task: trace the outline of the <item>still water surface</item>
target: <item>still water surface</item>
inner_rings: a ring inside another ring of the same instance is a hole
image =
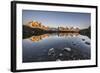
[[[22,43],[23,47],[23,62],[36,62],[51,61],[63,61],[67,60],[65,61],[72,60],[83,60],[90,59],[91,57],[91,49],[90,44],[91,46],[90,42],[90,38],[86,36],[81,35],[77,33],[73,34],[74,33],[69,33],[65,34],[61,33],[59,34],[45,34],[36,36],[32,36],[28,38],[24,39],[23,39]]]

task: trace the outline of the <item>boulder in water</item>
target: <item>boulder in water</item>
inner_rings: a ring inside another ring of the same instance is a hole
[[[60,52],[59,56],[63,56],[62,52],[61,54]]]
[[[60,59],[56,59],[56,61],[62,61]]]
[[[71,49],[72,48],[64,48],[65,51],[69,51],[70,53]]]
[[[52,49],[49,49],[48,54],[50,56],[55,56],[55,52],[54,48],[50,48]]]

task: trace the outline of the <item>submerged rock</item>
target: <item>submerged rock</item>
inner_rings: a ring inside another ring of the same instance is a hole
[[[72,43],[73,45],[77,45],[73,42]]]
[[[90,42],[85,42],[85,44],[90,45]]]
[[[74,42],[73,45],[76,45]]]
[[[85,39],[82,39],[82,41],[85,41]]]

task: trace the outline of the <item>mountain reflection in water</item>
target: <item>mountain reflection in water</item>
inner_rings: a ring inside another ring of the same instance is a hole
[[[37,42],[47,38],[54,35],[54,36],[57,35],[59,37],[68,37],[66,36],[74,37],[79,35],[79,33],[57,33],[59,34],[54,33],[52,34],[46,34],[35,36],[30,37],[29,39],[34,42]]]
[[[90,40],[91,39],[86,36],[81,35],[78,33],[53,33],[51,34],[47,34],[39,35],[35,36],[35,35],[25,39],[24,38],[22,42],[23,48],[23,62],[36,62],[51,61],[61,61],[76,60],[83,60],[90,59],[91,57]]]

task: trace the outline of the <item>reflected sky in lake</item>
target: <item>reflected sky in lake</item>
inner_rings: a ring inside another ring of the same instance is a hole
[[[67,34],[63,33],[55,33],[53,34],[45,34],[36,36],[32,36],[28,38],[23,39],[22,43],[23,49],[23,61],[24,63],[29,62],[39,62],[54,61],[61,61],[76,60],[86,60],[91,58],[91,47],[90,38],[86,36],[81,35],[77,33],[65,33]]]

